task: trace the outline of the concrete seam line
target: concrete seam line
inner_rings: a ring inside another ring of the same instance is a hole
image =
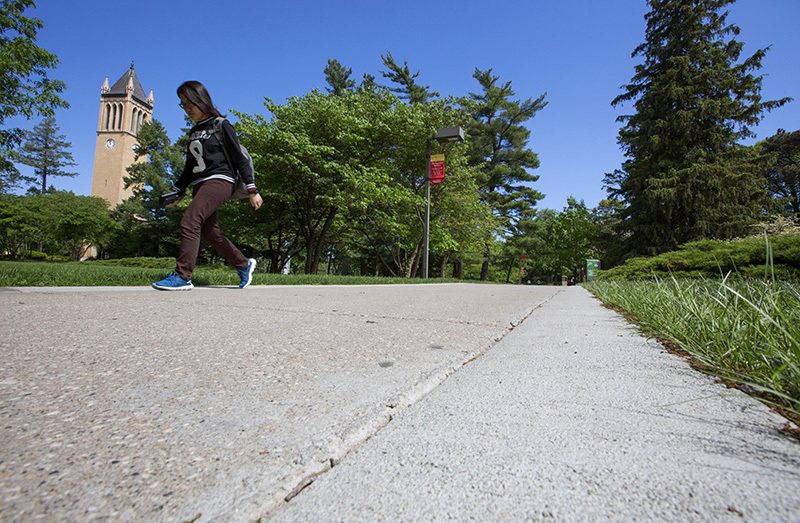
[[[520,320],[510,322],[510,327],[504,330],[502,334],[483,347],[478,349],[475,354],[464,361],[433,372],[427,377],[412,385],[409,390],[390,398],[380,412],[372,415],[365,416],[359,426],[345,434],[336,437],[340,447],[322,460],[313,460],[322,465],[319,469],[303,476],[283,499],[283,503],[273,503],[271,507],[265,507],[264,519],[271,516],[315,481],[321,475],[328,472],[346,456],[374,436],[390,422],[394,414],[412,406],[420,401],[461,368],[485,354],[515,328],[528,319],[531,315],[563,290],[559,289],[556,293],[536,304]],[[299,456],[307,453],[300,451]]]

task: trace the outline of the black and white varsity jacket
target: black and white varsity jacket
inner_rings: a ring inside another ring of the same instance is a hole
[[[211,117],[194,125],[190,131],[190,141],[187,147],[185,168],[174,186],[181,191],[185,191],[187,187],[196,185],[210,179],[223,179],[235,184],[235,174],[231,167],[228,163],[219,138],[214,132],[214,123],[215,117]],[[249,192],[255,189],[254,175],[249,163],[241,152],[236,134],[232,125],[225,119],[220,127],[225,135],[224,140],[230,160],[237,168]]]

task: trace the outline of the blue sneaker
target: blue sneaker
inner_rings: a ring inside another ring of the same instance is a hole
[[[194,288],[191,280],[185,280],[178,276],[174,271],[163,280],[153,283],[152,287],[159,290],[190,290]]]
[[[252,275],[255,269],[257,263],[256,260],[251,258],[252,259],[248,259],[248,268],[241,270],[237,270],[240,280],[239,288],[243,289],[251,283],[252,279]]]

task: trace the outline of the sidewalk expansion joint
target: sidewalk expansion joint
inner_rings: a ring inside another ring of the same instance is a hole
[[[464,366],[476,360],[490,350],[514,329],[525,321],[534,313],[562,291],[560,288],[557,292],[536,304],[518,321],[511,322],[501,335],[490,344],[479,350],[476,355],[460,363],[456,363],[447,368],[441,369],[411,386],[407,392],[398,394],[383,406],[382,412],[367,416],[361,420],[361,430],[367,430],[349,442],[346,435],[336,437],[343,445],[339,456],[331,456],[318,462],[321,468],[303,477],[289,492],[283,499],[284,503],[267,510],[263,518],[268,518],[277,512],[292,499],[296,497],[319,477],[328,472],[349,454],[358,448],[381,431],[393,420],[393,416],[405,409],[413,406],[423,399]],[[473,325],[473,322],[453,322]],[[357,429],[350,432],[354,434],[361,431]],[[407,318],[388,318],[392,319],[409,319]]]

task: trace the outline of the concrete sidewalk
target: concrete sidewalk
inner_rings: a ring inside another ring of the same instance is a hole
[[[800,444],[777,431],[785,421],[749,397],[715,383],[634,330],[581,288],[459,284],[398,286],[202,288],[183,293],[158,292],[148,288],[0,289],[0,521],[251,521],[267,516],[277,521],[596,520],[695,520],[800,521]]]
[[[115,521],[251,521],[274,511],[313,477],[325,471],[385,425],[396,412],[417,401],[465,363],[485,352],[562,288],[465,284],[389,286],[198,288],[190,292],[160,292],[147,288],[0,288],[0,521],[82,521],[92,519]]]
[[[487,353],[462,368],[421,401],[397,415],[391,423],[273,515],[270,521],[683,521],[724,521],[783,522],[800,521],[800,443],[778,432],[785,420],[744,394],[730,390],[690,368],[685,361],[664,351],[657,342],[645,339],[581,288],[569,288],[552,298]]]

